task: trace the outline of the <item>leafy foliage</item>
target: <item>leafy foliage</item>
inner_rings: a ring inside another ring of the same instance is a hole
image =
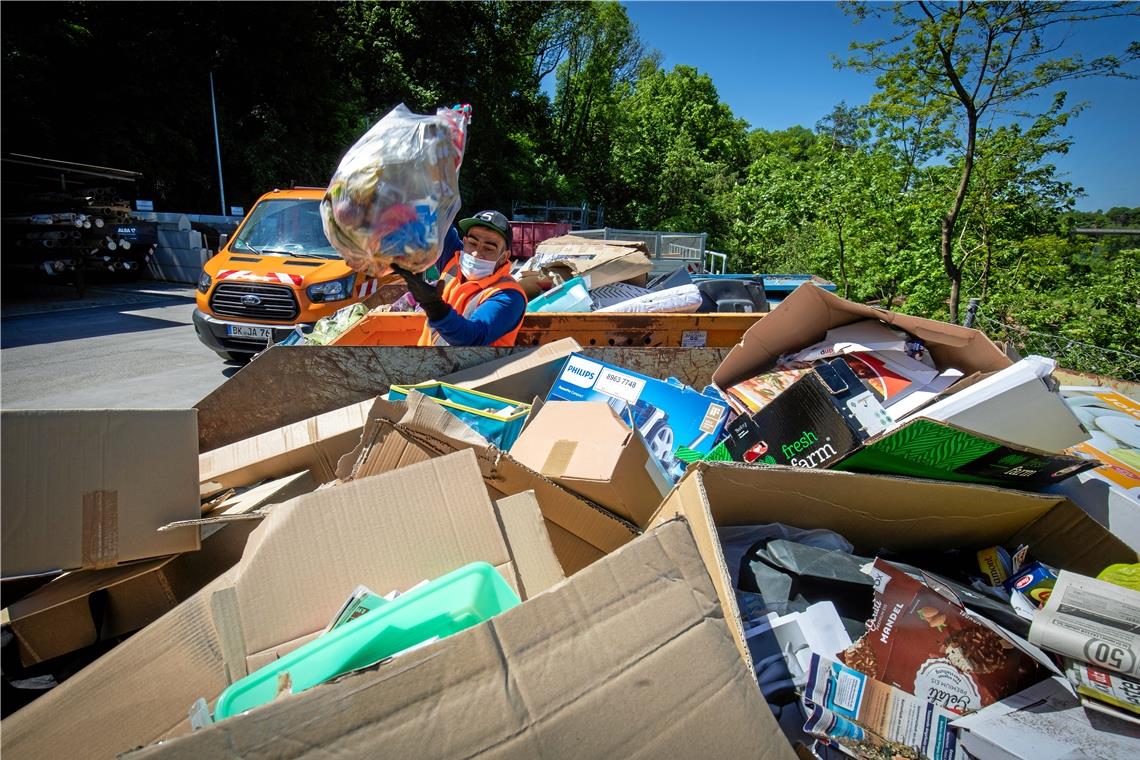
[[[879,91],[867,105],[839,104],[813,127],[752,131],[722,102],[710,77],[689,66],[662,69],[660,53],[645,48],[624,8],[616,2],[449,2],[235,3],[9,3],[3,7],[3,140],[6,150],[142,171],[160,209],[216,211],[218,194],[208,75],[214,76],[227,199],[242,206],[273,186],[323,185],[348,146],[399,101],[418,111],[469,101],[475,114],[460,184],[467,211],[496,206],[508,212],[513,199],[603,204],[611,226],[709,233],[709,247],[726,253],[736,271],[809,272],[834,280],[849,298],[926,316],[954,319],[958,300],[979,297],[984,313],[1011,324],[1136,353],[1140,262],[1136,236],[1079,236],[1077,227],[1140,227],[1140,207],[1089,213],[1072,211],[1081,191],[1059,176],[1051,160],[1071,147],[1065,127],[1085,106],[1069,104],[1054,85],[1085,74],[1125,75],[1140,51],[1137,44],[1115,57],[1060,56],[1052,28],[1099,17],[1137,14],[1135,4],[1037,2],[851,4],[853,16],[883,15],[893,20],[893,38],[856,44],[850,65],[876,74]]]

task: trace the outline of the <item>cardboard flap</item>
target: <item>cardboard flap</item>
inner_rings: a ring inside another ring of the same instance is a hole
[[[343,599],[360,583],[374,589],[407,589],[426,578],[436,578],[477,559],[504,569],[511,561],[472,451],[461,452],[296,498],[275,508],[252,536],[235,573],[236,596],[248,652],[254,653],[322,629]],[[513,581],[512,567],[503,574]]]
[[[920,318],[851,302],[806,282],[795,290],[767,315],[750,328],[713,374],[713,381],[719,388],[727,388],[772,367],[780,355],[812,345],[824,339],[828,329],[867,319],[877,319],[922,338],[939,368],[954,367],[966,373],[1004,369],[1012,363],[999,348],[980,331],[934,320]]]
[[[498,500],[495,506],[513,563],[518,570],[520,585],[520,596],[526,600],[554,586],[566,577],[556,557],[542,515],[540,505],[532,489]]]
[[[48,610],[88,596],[97,591],[128,581],[159,569],[171,562],[175,556],[99,570],[76,571],[63,575],[7,608],[10,622],[17,622]]]
[[[564,357],[581,350],[579,343],[571,338],[564,338],[539,346],[525,352],[508,356],[439,378],[442,381],[508,398],[523,400],[538,396],[545,397],[556,376]]]
[[[489,621],[428,647],[404,655],[374,671],[364,672],[259,709],[256,714],[232,718],[170,742],[150,747],[133,756],[140,758],[248,757],[272,753],[292,757],[306,756],[315,748],[347,755],[374,755],[378,746],[391,757],[625,757],[794,758],[793,752],[766,707],[754,677],[737,656],[708,577],[684,522],[668,524],[615,552],[558,587]]]

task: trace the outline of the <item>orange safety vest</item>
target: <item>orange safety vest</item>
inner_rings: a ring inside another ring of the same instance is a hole
[[[442,299],[467,320],[483,302],[498,293],[507,290],[514,290],[526,299],[525,291],[510,274],[510,260],[488,277],[477,280],[469,280],[457,273],[459,256],[458,251],[444,271],[442,278],[445,283]],[[422,346],[450,345],[435,330],[430,328],[426,323],[417,345]],[[489,344],[491,346],[514,346],[523,318],[521,316],[518,322],[510,331]]]

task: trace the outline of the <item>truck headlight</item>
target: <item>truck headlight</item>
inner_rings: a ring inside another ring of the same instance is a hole
[[[212,283],[212,278],[204,270],[200,276],[198,281],[197,288],[201,293],[206,294],[209,290]]]
[[[314,303],[328,302],[348,299],[352,295],[353,275],[327,282],[314,284],[308,287],[306,291],[309,298]]]

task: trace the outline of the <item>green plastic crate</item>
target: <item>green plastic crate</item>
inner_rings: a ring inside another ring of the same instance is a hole
[[[486,620],[519,604],[519,597],[492,566],[484,562],[475,562],[451,572],[339,627],[230,685],[221,695],[215,707],[215,720],[222,720],[270,702],[278,695],[280,683],[290,683],[290,693],[298,693],[345,673],[366,667],[434,638],[442,639]]]

